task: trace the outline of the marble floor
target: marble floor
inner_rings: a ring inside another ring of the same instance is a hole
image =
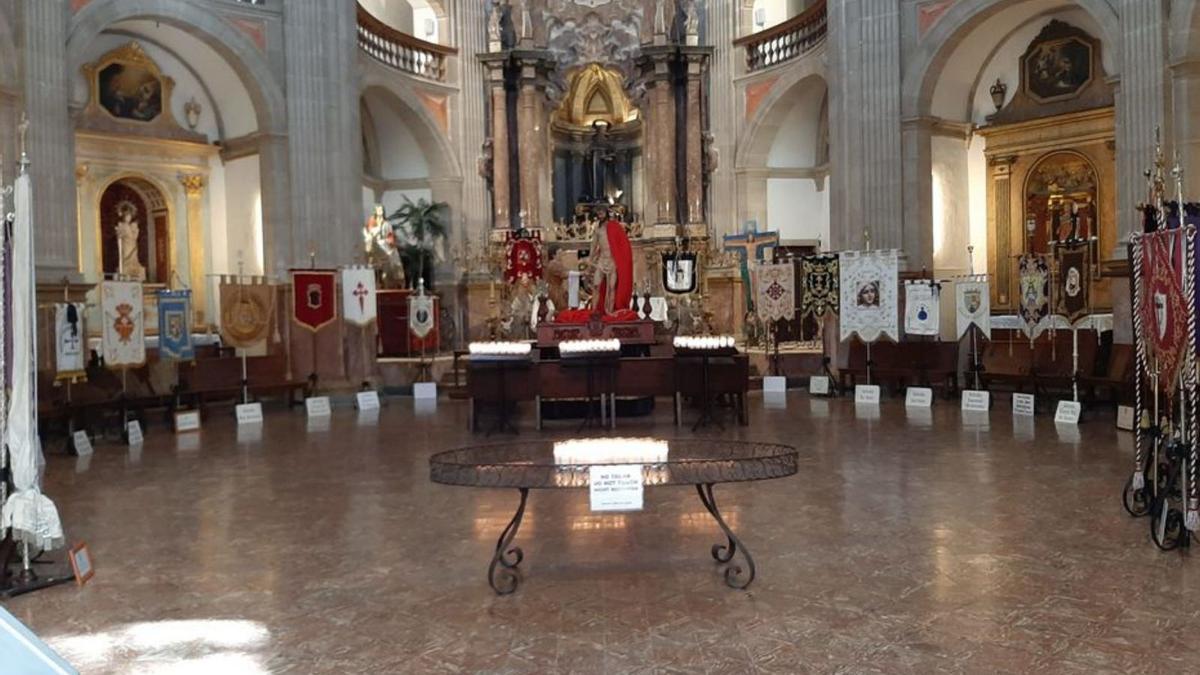
[[[224,411],[206,420],[202,434],[176,437],[152,426],[140,451],[102,443],[90,461],[50,457],[45,489],[58,503],[71,539],[87,541],[98,573],[88,587],[63,586],[14,599],[5,606],[86,673],[650,673],[996,673],[1200,672],[1200,564],[1185,554],[1158,552],[1149,540],[1147,521],[1129,519],[1119,504],[1120,487],[1130,471],[1131,437],[1113,430],[1110,411],[1084,422],[1077,431],[1057,429],[1047,416],[1015,426],[1005,401],[986,419],[965,424],[955,405],[938,401],[930,418],[909,417],[900,401],[885,402],[878,418],[859,417],[852,402],[815,400],[794,392],[783,409],[751,397],[751,426],[708,433],[793,444],[800,449],[800,474],[776,481],[716,487],[717,500],[757,561],[758,578],[747,592],[726,588],[708,551],[720,533],[690,488],[649,489],[644,513],[592,515],[583,491],[534,492],[517,542],[525,549],[524,582],[514,595],[499,598],[486,584],[486,568],[494,543],[516,506],[517,492],[431,485],[427,460],[432,452],[469,443],[464,403],[442,401],[435,412],[415,410],[411,399],[392,399],[377,419],[360,421],[352,410],[336,410],[329,427],[308,430],[303,410],[269,409],[262,433],[241,436]],[[654,418],[624,422],[622,434],[676,436],[666,404]],[[526,419],[521,438],[536,438]]]

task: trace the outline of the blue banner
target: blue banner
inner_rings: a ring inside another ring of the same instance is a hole
[[[158,304],[159,355],[161,359],[178,360],[191,360],[195,358],[194,348],[192,342],[191,317],[191,290],[161,290],[157,292]]]

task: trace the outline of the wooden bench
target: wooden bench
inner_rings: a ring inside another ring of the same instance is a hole
[[[1096,374],[1080,376],[1081,396],[1091,403],[1103,401],[1115,403],[1128,402],[1133,396],[1133,376],[1135,364],[1135,353],[1134,346],[1129,344],[1111,344],[1107,359],[1099,362]]]
[[[179,369],[179,381],[175,393],[178,405],[189,404],[202,409],[207,403],[215,401],[236,401],[242,394],[242,359],[238,357],[219,357],[181,363]],[[305,398],[313,394],[317,385],[315,374],[306,379],[292,379],[287,376],[287,363],[285,355],[256,356],[245,359],[247,390],[252,400],[258,400],[263,396],[286,395],[289,407],[302,403]]]
[[[1071,396],[1073,377],[1077,374],[1082,387],[1083,378],[1094,374],[1097,364],[1098,344],[1094,333],[1080,329],[1078,339],[1079,354],[1077,372],[1073,357],[1072,330],[1045,331],[1031,343],[1018,332],[993,332],[993,338],[983,350],[981,380],[984,387],[991,391],[1001,390],[1035,394],[1040,397]]]
[[[889,385],[897,392],[910,385],[927,387],[940,390],[948,397],[958,390],[958,342],[950,342],[913,340],[900,342],[882,341],[871,343],[871,383]],[[845,366],[839,368],[839,375],[842,389],[852,389],[858,384],[866,382],[867,370],[867,347],[862,341],[854,340],[850,342]]]

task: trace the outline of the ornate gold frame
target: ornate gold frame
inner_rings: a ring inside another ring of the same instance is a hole
[[[89,91],[89,99],[84,111],[85,116],[96,117],[120,124],[126,124],[143,128],[152,128],[183,129],[174,118],[171,103],[175,82],[171,77],[164,75],[156,62],[147,55],[139,43],[133,41],[108,52],[94,62],[83,65],[81,69],[88,83]],[[115,116],[100,103],[99,74],[112,64],[130,65],[144,68],[157,78],[160,84],[161,99],[161,111],[153,120],[145,121]]]

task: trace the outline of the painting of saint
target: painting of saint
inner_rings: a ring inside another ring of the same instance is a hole
[[[140,65],[119,63],[112,63],[101,70],[98,75],[98,90],[100,104],[112,115],[118,118],[146,122],[152,121],[162,113],[162,86],[158,76]]]
[[[1067,39],[1050,41],[1034,46],[1025,58],[1026,84],[1029,93],[1039,100],[1053,99],[1074,95],[1091,79],[1091,68],[1092,54],[1090,45],[1076,37]]]

